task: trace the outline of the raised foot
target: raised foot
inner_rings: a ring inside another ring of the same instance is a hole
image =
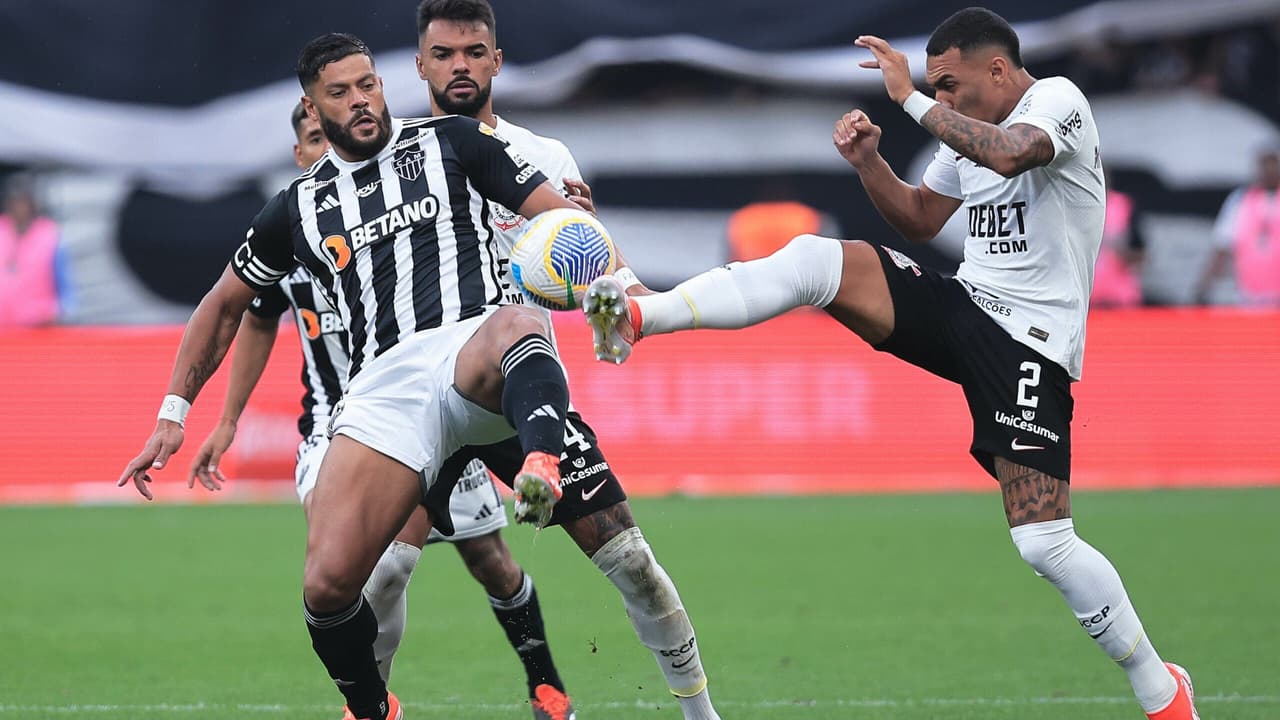
[[[632,325],[629,300],[621,283],[614,276],[605,275],[592,282],[584,293],[583,308],[588,324],[592,327],[595,356],[598,360],[621,364],[629,357],[636,334]]]

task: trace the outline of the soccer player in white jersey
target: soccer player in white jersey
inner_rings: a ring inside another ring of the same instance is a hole
[[[562,494],[548,524],[559,524],[618,590],[640,641],[650,649],[687,720],[716,720],[718,716],[710,700],[696,636],[676,587],[656,558],[633,518],[623,489],[597,444],[591,427],[570,407],[561,466]],[[496,44],[495,16],[487,0],[425,0],[418,7],[419,53],[417,59],[419,74],[427,83],[434,115],[457,114],[475,118],[489,125],[523,157],[544,172],[552,184],[584,208],[593,212],[589,187],[583,182],[575,160],[562,142],[537,135],[493,113],[492,82],[501,69],[502,55]],[[498,202],[489,202],[490,223],[505,257],[522,230],[523,218]],[[518,448],[510,442],[476,452],[504,481],[517,466]],[[523,302],[509,275],[509,265],[504,265],[500,288],[506,302]]]
[[[1069,500],[1071,382],[1080,376],[1088,302],[1104,219],[1104,187],[1098,136],[1088,101],[1070,80],[1059,77],[1036,80],[1022,66],[1017,35],[1001,17],[979,7],[952,15],[935,30],[927,44],[927,79],[936,91],[936,101],[914,89],[905,57],[878,37],[862,36],[855,43],[874,54],[862,67],[880,68],[889,96],[942,143],[920,186],[901,181],[877,152],[880,129],[857,109],[838,120],[832,138],[839,152],[855,167],[870,198],[887,221],[909,241],[928,242],[962,204],[970,222],[964,261],[953,279],[920,267],[904,254],[866,243],[802,235],[769,258],[718,268],[679,285],[672,292],[626,298],[624,283],[606,276],[589,288],[584,308],[595,330],[597,357],[621,363],[641,336],[695,328],[741,328],[803,305],[819,306],[871,345],[962,386],[975,425],[971,454],[1000,484],[1013,541],[1026,563],[1059,590],[1084,631],[1124,670],[1144,711],[1155,720],[1196,719],[1190,679],[1182,668],[1162,661],[1148,638],[1116,570],[1105,557],[1075,534]]]
[[[575,714],[550,652],[540,605],[531,577],[516,563],[499,531],[508,524],[500,498],[482,461],[474,460],[461,469],[461,478],[442,477],[440,482],[453,485],[453,491],[442,499],[446,507],[432,508],[438,518],[448,513],[454,532],[446,536],[428,522],[426,506],[419,506],[381,557],[363,591],[379,622],[375,653],[383,679],[388,681],[394,657],[404,635],[407,612],[406,589],[425,545],[449,542],[455,547],[473,577],[485,588],[494,614],[524,667],[528,696],[535,720],[573,720]],[[304,398],[299,427],[303,437],[298,449],[295,473],[297,493],[307,516],[321,461],[329,444],[327,433],[330,416],[345,387],[348,364],[346,329],[305,268],[300,266],[277,285],[257,297],[245,315],[238,333],[221,419],[194,456],[188,478],[189,487],[197,479],[210,490],[218,490],[225,479],[217,467],[220,459],[234,441],[238,420],[269,359],[282,314],[292,312],[302,345]],[[320,160],[329,146],[318,121],[309,117],[299,103],[290,115],[296,139],[293,156],[300,170],[305,170]]]
[[[524,458],[514,485],[527,514],[544,521],[551,514],[558,494],[569,390],[540,312],[515,305],[499,306],[489,287],[500,258],[480,237],[487,232],[480,216],[491,198],[529,218],[551,209],[577,207],[476,120],[456,117],[402,119],[391,117],[369,47],[352,35],[329,33],[309,42],[300,54],[296,69],[308,115],[319,120],[331,147],[324,157],[265,205],[219,280],[196,308],[186,328],[152,436],[119,477],[150,499],[150,472],[163,468],[183,442],[183,423],[192,402],[222,360],[252,299],[284,278],[301,261],[335,304],[348,331],[349,376],[346,392],[330,418],[331,439],[312,496],[303,578],[303,612],[315,653],[359,720],[401,720],[405,713],[379,673],[374,649],[378,620],[361,592],[378,560],[435,482],[446,459],[466,445],[484,445],[517,435]]]

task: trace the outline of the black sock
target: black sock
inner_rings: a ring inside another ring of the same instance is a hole
[[[502,395],[503,415],[516,430],[524,454],[540,450],[559,457],[563,450],[566,417],[569,395],[567,384],[563,371],[556,359],[554,350],[547,338],[537,334],[530,334],[520,339],[507,350],[502,359],[501,369],[505,379]]]
[[[350,607],[334,613],[317,613],[304,605],[304,613],[315,651],[347,701],[347,706],[356,717],[383,720],[387,713],[386,685],[379,674],[373,648],[378,626],[374,612],[361,595]]]
[[[504,600],[490,596],[489,600],[499,622],[524,665],[527,677],[529,697],[534,698],[536,685],[549,684],[564,693],[564,687],[553,661],[546,641],[544,625],[536,592],[530,577],[526,574],[523,578],[521,587],[512,598]]]

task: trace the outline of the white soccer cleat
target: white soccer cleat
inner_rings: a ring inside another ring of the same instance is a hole
[[[634,344],[640,336],[636,320],[639,314],[635,311],[634,302],[627,295],[621,282],[611,275],[604,275],[592,282],[584,293],[583,308],[588,324],[592,327],[595,354],[598,360],[620,364],[628,358]]]

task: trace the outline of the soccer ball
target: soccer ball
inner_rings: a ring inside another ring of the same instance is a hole
[[[533,218],[514,246],[511,257],[512,275],[525,297],[534,304],[553,310],[569,310],[581,307],[582,295],[590,283],[602,275],[613,273],[617,265],[617,253],[608,232],[594,216],[580,209],[558,208],[541,213]]]

